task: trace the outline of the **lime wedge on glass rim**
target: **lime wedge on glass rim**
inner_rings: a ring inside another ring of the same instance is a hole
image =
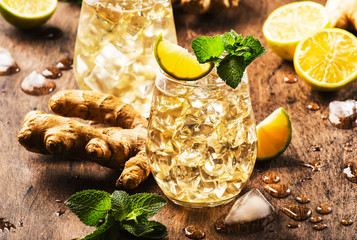
[[[0,0],[0,12],[6,21],[15,26],[19,28],[26,29],[32,29],[38,27],[43,24],[51,17],[55,10],[57,6],[57,0]]]
[[[210,73],[214,66],[214,63],[210,62],[202,64],[199,63],[194,55],[192,55],[185,49],[167,40],[163,39],[162,34],[160,34],[157,39],[155,43],[154,50],[154,54],[157,62],[162,70],[169,75],[174,78],[180,80],[191,81],[199,79],[205,76]]]

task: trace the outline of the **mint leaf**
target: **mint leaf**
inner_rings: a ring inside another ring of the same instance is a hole
[[[248,36],[244,38],[233,30],[220,36],[210,37],[199,37],[193,40],[191,44],[197,59],[200,63],[211,62],[215,62],[217,67],[217,72],[221,79],[233,88],[236,88],[240,82],[246,68],[246,67],[256,59],[266,53],[265,49],[258,40],[251,36]]]
[[[231,53],[231,54],[235,53],[236,49],[239,47],[242,40],[242,36],[237,34],[237,33],[232,30],[230,32],[226,33],[222,36],[222,40],[224,44],[224,48],[227,53]]]
[[[247,66],[257,58],[263,55],[267,52],[266,50],[261,44],[258,40],[251,36],[248,36],[243,39],[242,44],[245,48],[246,49],[250,49],[243,53],[244,59]]]
[[[104,217],[111,208],[110,195],[109,193],[103,191],[93,190],[85,190],[72,195],[65,203],[73,213],[75,213],[83,223],[89,226],[97,226],[100,220],[104,218]]]
[[[230,56],[227,56],[222,60],[217,68],[217,73],[221,79],[225,81],[227,85],[235,89],[238,85],[239,84],[244,73],[245,68],[244,57],[242,56],[228,55]]]
[[[223,44],[221,36],[218,35],[214,37],[199,37],[195,39],[191,42],[191,46],[194,51],[195,54],[198,61],[198,62],[203,63],[210,61],[214,61],[220,58],[225,49],[224,48],[224,44]]]
[[[154,231],[147,233],[144,234],[143,237],[154,239],[161,239],[167,236],[168,234],[167,229],[164,225],[159,222],[155,221],[143,221],[142,223],[151,228],[155,230]]]
[[[167,230],[165,226],[158,222],[146,220],[161,210],[167,202],[164,198],[158,195],[146,193],[139,193],[131,196],[123,191],[114,191],[112,195],[104,191],[90,190],[87,190],[77,193],[72,196],[66,201],[66,205],[86,224],[90,226],[97,226],[97,229],[85,237],[84,240],[118,240],[121,231],[126,231],[138,237],[142,236],[148,238],[158,239],[167,236]],[[101,225],[100,223],[104,218],[104,221]]]
[[[109,229],[115,224],[114,217],[113,215],[109,214],[108,214],[105,219],[105,222],[101,225],[94,231],[90,234],[83,238],[83,240],[108,240],[110,239],[106,236],[107,234]],[[117,239],[117,237],[113,239]]]
[[[147,219],[153,216],[161,210],[163,206],[165,206],[167,202],[164,198],[158,195],[151,194],[147,193],[139,193],[131,196],[131,200],[133,212],[136,217],[139,217]]]
[[[128,221],[125,221],[122,225],[123,228],[130,233],[137,237],[144,236],[142,235],[148,234],[154,231],[154,229],[148,226],[143,223],[138,223],[132,220]]]
[[[131,199],[129,194],[128,194],[124,191],[114,191],[111,197],[111,205],[115,218],[117,221],[121,221],[126,218],[127,215],[131,212],[132,212],[131,203]]]

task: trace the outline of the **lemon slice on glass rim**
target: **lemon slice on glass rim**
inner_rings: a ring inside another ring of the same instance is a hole
[[[210,62],[201,64],[197,61],[196,57],[192,55],[185,49],[167,40],[163,39],[162,34],[160,34],[157,39],[155,43],[154,50],[154,54],[157,62],[162,70],[169,75],[174,78],[180,80],[191,81],[199,79],[209,74],[214,67],[214,63]]]
[[[7,22],[19,28],[26,29],[30,29],[38,27],[47,21],[51,17],[55,10],[57,6],[57,0],[0,0],[0,12]]]

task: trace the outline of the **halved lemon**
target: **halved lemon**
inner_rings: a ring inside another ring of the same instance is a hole
[[[30,29],[35,28],[41,25],[47,21],[51,17],[55,10],[57,6],[57,0],[0,0],[0,14],[4,17],[6,21],[15,26],[24,29]]]
[[[290,143],[292,135],[292,128],[290,118],[287,112],[281,107],[277,109],[266,118],[262,122],[257,125],[258,149],[257,157],[257,161],[261,161],[270,160],[277,157],[284,152]]]
[[[263,34],[271,50],[283,59],[292,61],[297,44],[305,37],[318,30],[329,26],[329,21],[327,13],[323,5],[313,2],[305,1],[288,4],[280,7],[273,11],[268,17],[263,26]]]
[[[297,47],[294,58],[294,66],[298,76],[314,89],[320,91],[334,91],[338,90],[357,79],[357,38],[352,34],[342,29],[328,28],[319,31],[301,41]]]
[[[199,79],[205,76],[210,73],[214,66],[212,62],[200,64],[194,56],[190,54],[187,50],[167,40],[163,39],[162,35],[160,34],[155,42],[154,51],[155,56],[156,60],[163,71],[174,78],[181,80],[190,81]]]

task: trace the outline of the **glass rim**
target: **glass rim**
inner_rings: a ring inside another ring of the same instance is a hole
[[[192,80],[186,81],[178,79],[175,78],[166,73],[165,71],[160,68],[159,67],[158,74],[156,75],[160,75],[159,74],[169,81],[174,83],[177,84],[190,87],[198,87],[202,86],[211,87],[220,87],[225,85],[228,86],[222,79],[220,79],[221,81],[220,82],[212,83],[204,83],[200,82],[200,80],[210,75],[214,71],[215,73],[215,69],[214,69],[208,74],[196,80]],[[246,68],[241,79],[246,78],[247,78],[247,70]],[[158,78],[156,76],[156,78],[155,83]],[[217,77],[220,78],[218,75],[217,73]]]
[[[220,82],[212,83],[204,83],[200,82],[200,80],[210,75],[213,72],[211,72],[205,76],[196,80],[192,80],[188,81],[180,80],[173,77],[168,74],[160,68],[159,67],[158,76],[159,74],[169,81],[174,83],[180,85],[191,87],[198,87],[202,86],[213,87],[219,87],[227,84],[222,80]],[[217,77],[219,78],[218,74]]]
[[[85,1],[87,5],[93,6],[100,5],[104,8],[102,9],[111,9],[112,11],[120,13],[125,12],[134,12],[150,10],[152,8],[159,2],[157,1],[153,0],[149,0],[148,2],[145,2],[149,4],[147,5],[146,5],[142,8],[129,9],[125,9],[114,7],[113,9],[113,6],[109,7],[105,5],[103,5],[102,0],[82,0]],[[135,0],[128,0],[130,1],[124,0],[116,0],[116,2],[121,3],[129,3],[127,2],[133,3],[137,3],[137,1]],[[170,4],[170,0],[160,0],[163,2],[169,2]]]

